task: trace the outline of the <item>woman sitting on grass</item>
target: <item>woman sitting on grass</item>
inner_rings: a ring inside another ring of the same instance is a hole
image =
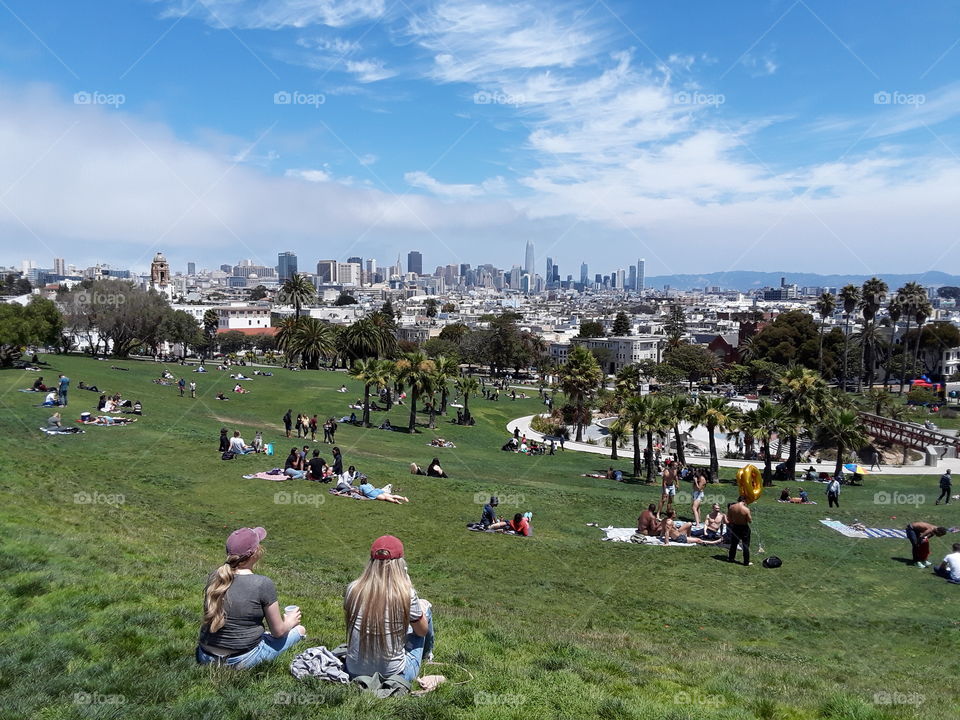
[[[253,573],[253,568],[264,553],[260,543],[267,535],[262,527],[237,529],[229,537],[226,544],[226,561],[209,576],[205,592],[203,622],[196,651],[196,661],[201,664],[220,663],[241,668],[248,668],[272,659],[301,640],[306,634],[305,628],[300,624],[301,614],[298,608],[281,617],[274,583],[267,577]],[[264,619],[271,632],[264,632]]]
[[[303,479],[306,475],[303,459],[301,456],[297,447],[293,447],[285,461],[284,474],[295,479]]]
[[[442,468],[439,463],[439,459],[435,457],[427,467],[426,472],[415,463],[411,463],[410,470],[411,474],[422,475],[440,478],[447,478],[449,477]]]
[[[409,578],[402,542],[394,536],[384,535],[371,545],[370,560],[362,575],[347,587],[344,598],[344,611],[347,631],[348,649],[344,668],[351,677],[379,674],[384,677],[401,674],[410,684],[417,678],[423,661],[431,659],[434,640],[431,603],[419,598]]]

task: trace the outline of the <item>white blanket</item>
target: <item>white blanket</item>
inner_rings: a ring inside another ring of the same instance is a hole
[[[607,535],[601,540],[613,542],[634,542],[637,544],[642,544],[664,546],[664,545],[658,537],[646,536],[638,536],[636,541],[632,539],[636,532],[636,528],[625,528],[608,527],[604,528],[599,528]],[[696,543],[683,543],[671,542],[665,546],[675,547],[693,547]]]

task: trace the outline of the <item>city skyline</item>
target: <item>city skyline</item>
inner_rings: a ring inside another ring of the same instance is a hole
[[[0,235],[7,246],[37,247],[53,258],[77,251],[76,262],[91,264],[103,256],[129,267],[144,267],[157,249],[209,267],[231,250],[268,266],[279,249],[341,260],[351,256],[390,258],[415,246],[438,265],[477,263],[474,248],[484,247],[485,260],[507,267],[515,263],[515,246],[531,239],[541,253],[571,268],[586,255],[594,267],[630,267],[624,256],[644,254],[649,275],[774,268],[871,274],[894,268],[915,272],[960,266],[954,207],[960,184],[960,84],[955,80],[958,6],[870,4],[871,24],[853,7],[820,0],[698,6],[695,14],[670,4],[547,4],[434,0],[395,10],[382,3],[310,4],[285,0],[269,2],[151,0],[89,4],[9,0],[0,11],[10,21],[0,26],[0,130],[8,140],[0,150]],[[921,238],[926,252],[908,252],[903,238]]]

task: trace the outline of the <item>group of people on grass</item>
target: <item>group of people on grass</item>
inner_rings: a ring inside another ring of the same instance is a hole
[[[311,456],[309,446],[305,445],[300,448],[292,447],[284,463],[283,474],[292,479],[300,479],[324,483],[336,483],[333,490],[338,493],[399,504],[410,502],[407,497],[394,493],[391,484],[378,489],[371,483],[366,475],[358,471],[356,467],[350,464],[345,471],[343,457],[339,447],[332,448],[332,463],[328,464],[325,458],[321,457],[319,449],[313,450]]]
[[[234,431],[232,437],[228,437],[228,428],[221,428],[220,432],[219,447],[219,452],[224,453],[228,452],[234,455],[257,454],[269,452],[267,445],[263,439],[262,431],[256,431],[252,444],[247,444],[245,440],[243,439],[239,430]]]
[[[532,512],[516,513],[510,520],[497,515],[497,509],[500,499],[496,496],[491,496],[488,502],[484,505],[481,518],[477,529],[505,532],[529,537],[532,533]]]
[[[321,427],[316,413],[311,416],[307,413],[298,413],[294,420],[292,413],[292,409],[288,409],[282,419],[286,438],[292,437],[291,433],[295,430],[298,438],[308,438],[312,441],[316,440],[317,431]],[[335,444],[335,437],[338,425],[336,418],[330,417],[322,424],[323,436],[323,442],[329,444]]]
[[[399,676],[409,684],[418,677],[423,662],[431,659],[434,640],[431,603],[419,597],[410,579],[402,542],[394,536],[384,535],[372,542],[367,568],[345,588],[342,606],[348,643],[343,669],[351,678],[379,674],[384,678]],[[208,578],[204,593],[203,618],[195,654],[199,664],[219,664],[239,668],[249,668],[274,659],[306,638],[300,607],[290,604],[281,612],[275,585],[271,579],[254,571],[264,552],[262,543],[268,535],[263,527],[237,529],[226,540],[226,559]]]

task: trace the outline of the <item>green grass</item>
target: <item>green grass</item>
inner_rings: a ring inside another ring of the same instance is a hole
[[[712,548],[666,549],[602,543],[588,522],[630,526],[657,489],[578,476],[610,464],[601,457],[568,452],[554,457],[526,457],[500,452],[508,420],[540,410],[537,401],[471,401],[478,425],[468,429],[441,422],[437,432],[457,443],[457,449],[429,449],[427,429],[415,436],[342,426],[336,438],[348,462],[413,499],[408,507],[334,499],[314,483],[243,480],[241,474],[270,466],[261,455],[221,461],[216,450],[219,427],[240,428],[248,441],[259,428],[282,456],[296,442],[283,439],[279,422],[286,408],[339,416],[362,391],[341,372],[283,373],[245,383],[253,392],[218,403],[213,393],[233,386],[226,373],[198,375],[199,399],[179,398],[175,388],[152,384],[158,365],[50,356],[46,380],[63,371],[73,379],[68,418],[93,407],[97,395],[75,389],[79,379],[144,403],[144,417],[132,427],[91,428],[81,437],[46,437],[37,432],[50,410],[30,406],[41,398],[14,390],[31,385],[35,373],[0,372],[0,487],[0,605],[4,630],[0,637],[0,718],[584,718],[829,718],[833,719],[956,718],[959,646],[955,608],[959,589],[903,563],[910,550],[904,541],[845,539],[816,522],[826,516],[897,528],[916,518],[957,525],[956,505],[933,507],[937,477],[871,476],[864,488],[844,489],[841,511],[815,506],[778,505],[772,488],[755,506],[755,533],[767,552],[785,560],[780,570],[727,565]],[[372,538],[390,532],[404,539],[415,585],[435,606],[438,670],[452,681],[428,696],[381,702],[344,687],[297,682],[286,669],[291,656],[244,673],[196,667],[193,658],[204,578],[221,561],[224,538],[234,528],[259,523],[271,532],[261,570],[275,579],[282,604],[299,603],[312,644],[336,645],[343,641],[342,591],[361,570]],[[528,539],[466,532],[464,525],[481,514],[475,499],[495,491],[535,514],[536,535]],[[409,476],[407,464],[439,455],[452,480]],[[874,504],[876,490],[927,494],[921,508]],[[76,493],[123,495],[122,504],[77,504]],[[276,504],[275,492],[319,494],[315,504]],[[725,482],[707,489],[732,499],[735,487]],[[394,425],[406,425],[407,407],[390,413]],[[940,560],[948,543],[935,539],[933,559]],[[344,381],[350,393],[334,391]]]

